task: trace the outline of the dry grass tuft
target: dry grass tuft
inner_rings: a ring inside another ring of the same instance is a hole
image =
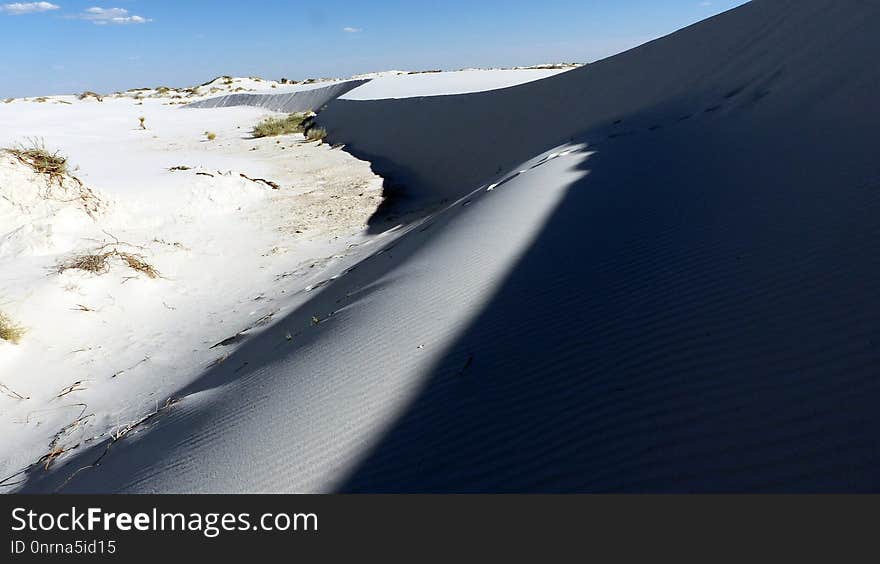
[[[111,259],[119,259],[129,268],[145,275],[151,279],[160,278],[160,272],[138,255],[113,248],[112,250],[100,250],[96,252],[76,256],[62,263],[58,267],[59,274],[69,270],[78,270],[100,275],[109,272]]]
[[[303,133],[314,114],[307,113],[294,113],[282,118],[267,118],[260,122],[253,128],[252,132],[253,138],[261,138],[296,133]]]
[[[45,147],[42,141],[32,139],[27,144],[14,148],[0,149],[13,157],[36,173],[45,176],[47,180],[46,190],[42,197],[62,202],[79,202],[84,212],[93,218],[102,210],[103,204],[96,194],[69,171],[67,158],[58,152],[51,153]]]
[[[216,133],[208,131],[209,132],[205,132],[205,133],[207,140],[212,141],[214,141],[216,138],[217,137]]]
[[[0,311],[0,339],[17,345],[25,334],[25,329],[15,323],[7,316]]]
[[[129,268],[145,275],[151,279],[155,279],[160,276],[159,272],[151,265],[138,256],[130,253],[120,252],[116,252],[116,255],[124,261]]]
[[[109,266],[108,261],[111,255],[111,252],[100,252],[102,253],[87,254],[76,256],[58,266],[58,272],[62,273],[68,270],[77,270],[89,272],[97,274],[103,274],[109,271]]]
[[[67,158],[62,155],[58,151],[51,153],[46,149],[43,143],[36,140],[31,140],[28,145],[24,145],[14,148],[8,148],[4,150],[37,173],[45,175],[49,177],[50,182],[58,182],[60,185],[64,177],[69,175]]]

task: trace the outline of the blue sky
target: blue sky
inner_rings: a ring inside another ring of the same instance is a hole
[[[108,0],[107,4],[76,0],[0,2],[0,90],[0,97],[115,90],[155,85],[183,86],[197,84],[223,74],[300,79],[319,76],[348,76],[358,73],[391,69],[420,69],[526,65],[562,61],[587,62],[602,58],[744,3],[740,0],[431,0],[314,0],[303,2],[296,0]]]

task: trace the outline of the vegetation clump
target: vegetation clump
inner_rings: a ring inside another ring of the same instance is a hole
[[[103,102],[103,96],[97,93],[90,91],[85,91],[78,96],[78,100],[85,100],[89,98],[95,98],[99,102]]]
[[[151,265],[138,255],[113,248],[107,251],[106,247],[94,252],[75,256],[59,265],[58,270],[59,274],[71,270],[78,270],[100,275],[109,272],[111,259],[118,259],[131,269],[146,275],[149,279],[155,279],[160,276],[159,272]]]
[[[22,327],[16,324],[7,316],[0,311],[0,339],[14,344],[18,344],[26,332]]]
[[[49,179],[50,183],[57,182],[60,186],[65,176],[69,175],[67,158],[57,151],[53,152],[49,152],[45,147],[43,143],[33,139],[28,145],[24,145],[14,148],[8,148],[4,151],[11,155],[38,174],[46,175]]]
[[[327,135],[326,129],[319,127],[311,127],[306,133],[306,138],[310,141],[314,141],[323,142]]]
[[[27,144],[12,148],[0,149],[0,152],[5,152],[36,173],[46,178],[46,191],[40,195],[45,198],[65,202],[79,202],[84,212],[94,219],[104,206],[99,197],[70,172],[67,158],[57,151],[49,152],[41,141],[33,139]]]
[[[253,138],[261,138],[296,133],[304,133],[314,115],[313,113],[294,113],[285,117],[275,118],[267,118],[260,122],[253,128],[252,132]]]

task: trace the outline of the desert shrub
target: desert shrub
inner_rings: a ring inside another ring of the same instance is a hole
[[[253,137],[258,138],[268,137],[294,133],[302,133],[313,115],[306,113],[294,113],[285,117],[277,118],[267,118],[260,122],[253,128],[252,133]]]
[[[207,140],[211,141],[215,140],[217,136],[216,133],[212,132],[207,132],[205,133]]]
[[[85,91],[78,96],[78,100],[84,100],[90,98],[95,98],[97,101],[102,102],[104,97],[94,92],[90,91]]]
[[[2,340],[15,344],[19,343],[25,332],[24,328],[16,324],[7,316],[0,311],[0,340]]]

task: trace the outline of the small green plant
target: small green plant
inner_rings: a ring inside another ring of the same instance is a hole
[[[285,117],[277,118],[267,118],[260,122],[253,128],[252,132],[253,138],[261,138],[294,133],[302,133],[313,115],[306,113],[294,113]]]
[[[7,316],[0,311],[0,339],[17,345],[25,334],[25,329],[15,323]]]
[[[213,141],[215,140],[217,136],[216,133],[212,132],[205,132],[206,137],[208,141]]]

